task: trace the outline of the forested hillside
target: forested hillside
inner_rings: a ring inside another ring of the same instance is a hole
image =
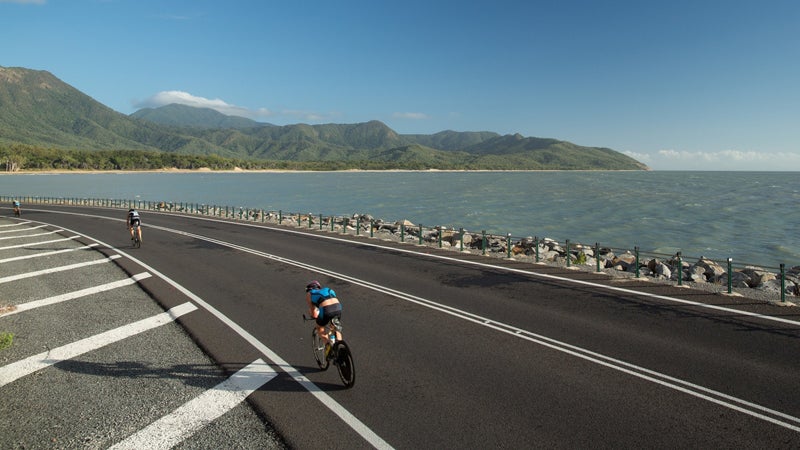
[[[565,141],[483,132],[463,132],[445,131],[431,135],[400,135],[380,121],[351,124],[295,125],[278,126],[222,114],[214,110],[177,105],[141,110],[129,116],[117,112],[99,103],[45,71],[0,67],[0,167],[19,168],[81,168],[96,169],[102,167],[148,168],[154,165],[192,161],[188,156],[203,157],[209,165],[284,166],[369,169],[558,170],[647,170],[646,165],[611,149],[579,146]],[[143,152],[140,158],[132,152]]]

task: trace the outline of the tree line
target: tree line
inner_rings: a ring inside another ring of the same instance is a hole
[[[406,169],[411,170],[422,170],[430,168],[414,163],[404,163],[373,161],[305,161],[267,160],[228,158],[212,155],[183,154],[153,151],[129,150],[100,150],[94,151],[47,148],[20,144],[0,145],[0,171],[12,172],[21,170],[34,171],[61,170],[73,170],[124,171],[177,169],[192,170],[204,168],[215,170],[232,170],[237,168],[247,170],[347,170],[351,169],[374,170]]]

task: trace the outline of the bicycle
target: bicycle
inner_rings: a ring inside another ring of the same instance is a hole
[[[133,235],[134,236],[133,240],[133,244],[134,248],[140,248],[141,246],[141,240],[139,236],[140,235],[140,231],[139,230],[140,226],[138,225],[132,228],[134,232]]]
[[[355,382],[355,370],[353,362],[352,354],[348,345],[343,340],[336,340],[337,331],[341,335],[342,326],[338,317],[334,317],[327,327],[329,333],[328,338],[332,345],[331,349],[326,352],[326,346],[323,342],[322,338],[318,335],[316,326],[313,328],[311,337],[313,354],[318,366],[322,370],[327,370],[331,362],[336,366],[341,380],[346,388],[351,388]],[[303,313],[303,319],[307,321],[312,321],[316,319],[312,318],[307,318]]]

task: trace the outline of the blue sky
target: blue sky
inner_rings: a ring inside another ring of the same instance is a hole
[[[0,66],[46,70],[110,108],[125,114],[173,102],[212,107],[221,111],[279,125],[295,123],[355,123],[378,119],[400,133],[429,134],[444,130],[493,132],[560,139],[582,145],[607,147],[628,154],[658,170],[800,170],[800,4],[797,0],[721,1],[552,1],[335,1],[0,0]]]

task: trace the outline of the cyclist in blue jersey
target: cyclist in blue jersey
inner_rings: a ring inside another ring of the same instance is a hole
[[[342,306],[336,296],[336,292],[327,287],[322,287],[318,281],[312,280],[306,287],[306,298],[310,315],[316,319],[317,331],[318,334],[326,345],[327,350],[329,343],[328,334],[325,329],[326,327],[334,317],[341,317]],[[341,342],[342,336],[337,330],[336,338]]]
[[[126,223],[130,232],[131,240],[134,240],[134,230],[136,230],[140,242],[142,239],[141,222],[139,212],[132,208],[128,211]]]

